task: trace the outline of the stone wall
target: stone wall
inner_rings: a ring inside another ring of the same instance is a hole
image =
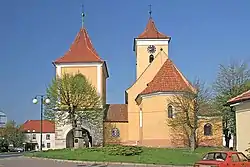
[[[82,128],[86,129],[90,134],[92,138],[92,145],[95,146],[103,146],[103,119],[99,119],[101,120],[97,122],[88,121],[87,119],[83,119],[82,122]]]
[[[101,112],[101,114],[97,116],[96,114],[95,119],[94,121],[86,116],[85,118],[81,119],[82,124],[81,126],[82,128],[87,130],[92,138],[92,146],[103,146],[103,115]],[[62,148],[66,148],[66,137],[69,131],[72,130],[72,125],[68,123],[65,123],[69,121],[56,121],[55,126],[55,148],[60,149]]]

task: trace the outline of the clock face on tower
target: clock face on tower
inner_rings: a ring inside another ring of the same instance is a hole
[[[148,53],[152,54],[155,53],[156,49],[157,48],[153,45],[149,45],[147,49]]]

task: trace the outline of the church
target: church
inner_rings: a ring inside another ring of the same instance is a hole
[[[168,125],[168,121],[174,119],[175,107],[167,100],[171,97],[188,89],[192,90],[194,89],[190,83],[175,65],[169,54],[169,44],[171,41],[171,37],[159,31],[152,17],[150,15],[145,30],[135,38],[130,41],[134,43],[133,51],[134,50],[136,62],[136,79],[132,85],[125,90],[125,104],[106,104],[106,83],[108,78],[112,78],[109,74],[106,61],[101,58],[101,54],[97,52],[89,36],[85,26],[82,26],[75,39],[67,52],[53,62],[58,78],[64,73],[81,73],[86,76],[89,80],[96,88],[97,92],[102,99],[103,106],[105,106],[105,112],[101,128],[99,127],[83,124],[82,127],[87,133],[90,139],[91,145],[119,144],[128,145],[133,145],[151,147],[183,147],[187,146],[187,140],[184,134],[178,134]],[[204,146],[222,146],[223,138],[221,117],[211,123],[211,118],[203,116],[199,120],[199,127],[197,131],[199,141],[198,144]],[[72,142],[74,142],[70,136],[72,129],[72,125],[62,125],[55,123],[55,148],[62,148],[70,147]]]

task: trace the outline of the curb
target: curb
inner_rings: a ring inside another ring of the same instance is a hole
[[[63,162],[80,163],[77,165],[81,166],[79,165],[96,165],[94,166],[99,165],[118,165],[123,166],[140,167],[193,167],[189,165],[169,165],[147,164],[135,163],[119,162],[112,162],[96,161],[87,161],[71,160],[54,159],[48,158],[32,157],[26,156],[22,156],[25,157],[33,159],[45,160],[49,160],[57,162]]]

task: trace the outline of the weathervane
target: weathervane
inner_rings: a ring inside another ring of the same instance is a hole
[[[150,3],[149,8],[149,14],[151,19],[152,15],[151,17],[152,14],[152,8],[151,10],[152,5]]]
[[[84,9],[84,5],[82,5],[82,29],[84,25],[84,16],[85,18]]]

